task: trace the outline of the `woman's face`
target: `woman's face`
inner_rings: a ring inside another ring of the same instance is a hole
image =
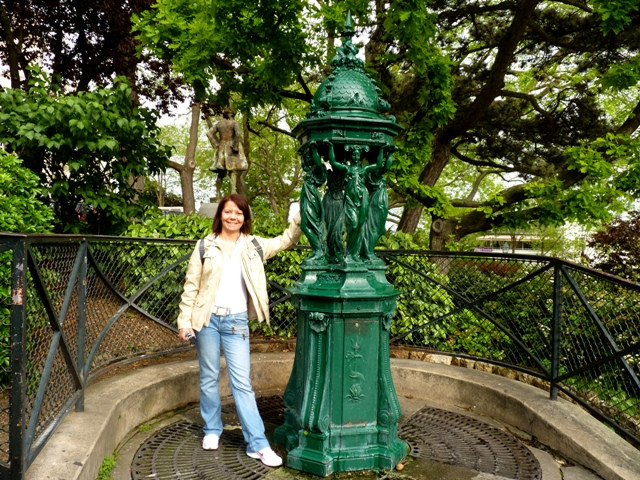
[[[244,215],[241,209],[233,201],[229,200],[225,203],[221,215],[222,232],[226,234],[238,234],[240,231],[244,222]]]

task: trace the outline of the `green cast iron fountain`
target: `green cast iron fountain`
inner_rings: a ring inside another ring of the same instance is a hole
[[[292,130],[301,144],[299,149],[305,174],[300,203],[303,229],[312,247],[312,253],[303,263],[301,277],[292,289],[298,311],[298,336],[293,370],[284,395],[286,421],[275,432],[276,441],[288,451],[287,466],[323,477],[341,471],[391,469],[407,454],[407,445],[396,436],[401,411],[390,372],[389,327],[395,311],[395,300],[399,292],[386,280],[384,263],[374,253],[374,246],[385,229],[388,201],[384,174],[390,167],[394,150],[393,139],[401,129],[392,116],[385,116],[390,108],[372,78],[367,74],[352,42],[354,31],[349,13],[346,21],[342,44],[331,62],[332,72],[318,88],[306,118]]]

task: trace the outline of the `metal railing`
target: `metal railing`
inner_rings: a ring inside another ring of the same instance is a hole
[[[477,361],[502,366],[519,375],[539,379],[539,385],[549,389],[552,400],[561,394],[575,400],[633,444],[640,446],[640,285],[554,258],[490,254],[402,251],[378,251],[387,262],[387,278],[402,292],[391,329],[393,346],[450,355],[460,363]],[[151,356],[183,351],[187,348],[177,337],[175,324],[187,263],[195,241],[70,236],[0,235],[0,339],[5,339],[0,356],[0,478],[20,479],[69,409],[84,410],[84,389],[111,367]],[[303,247],[279,254],[267,264],[271,299],[271,326],[261,325],[262,336],[295,337],[297,318],[287,290],[300,275],[300,263],[309,251]]]
[[[640,285],[569,262],[547,257],[499,254],[431,252],[379,252],[387,263],[387,278],[403,293],[398,300],[398,307],[392,327],[391,343],[507,367],[507,374],[548,389],[552,400],[562,394],[581,405],[597,418],[611,426],[630,443],[640,448]],[[540,382],[531,382],[528,377],[538,378]]]

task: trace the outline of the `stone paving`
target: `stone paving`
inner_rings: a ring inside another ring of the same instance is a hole
[[[392,372],[405,419],[426,407],[440,409],[471,418],[470,422],[482,422],[514,438],[532,452],[540,465],[543,480],[640,480],[640,452],[577,406],[561,400],[549,401],[547,393],[529,385],[483,372],[410,360],[392,360]],[[133,458],[144,443],[162,429],[181,420],[199,423],[197,404],[199,394],[197,360],[148,367],[98,382],[87,390],[84,413],[70,412],[26,473],[26,480],[95,480],[102,460],[118,451],[118,459],[112,480],[130,480]],[[425,453],[421,458],[411,456],[402,470],[389,472],[356,472],[335,474],[329,479],[426,480],[497,480],[509,478],[473,469],[430,461]],[[259,396],[281,395],[287,382],[293,359],[290,352],[252,355],[252,379]],[[288,468],[268,469],[263,476],[245,478],[286,479],[318,479]],[[229,396],[228,386],[221,383],[221,395]],[[191,452],[200,452],[197,436]],[[197,479],[219,480],[214,477],[201,477]],[[240,446],[235,454],[245,455]]]

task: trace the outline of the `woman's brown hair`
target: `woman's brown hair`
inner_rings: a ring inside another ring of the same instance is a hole
[[[241,233],[246,234],[251,234],[251,212],[247,201],[245,197],[236,193],[232,193],[222,198],[219,203],[213,220],[212,231],[215,235],[219,235],[222,230],[222,222],[221,217],[225,206],[228,201],[231,201],[236,204],[239,209],[243,212],[244,218],[244,222],[241,228]]]

